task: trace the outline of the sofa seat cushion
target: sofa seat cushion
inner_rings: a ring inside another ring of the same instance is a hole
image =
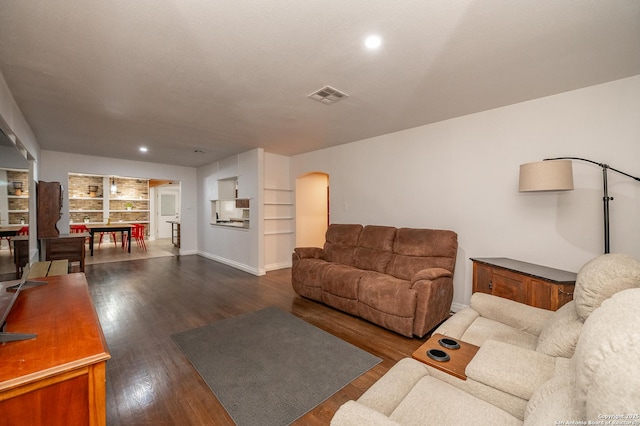
[[[331,263],[325,261],[320,259],[312,258],[299,260],[295,262],[292,269],[292,283],[295,290],[301,295],[317,301],[321,301],[322,285],[327,268]]]
[[[356,315],[358,314],[358,287],[362,276],[365,272],[359,269],[345,265],[335,264],[329,264],[324,270],[322,274],[323,280],[322,285],[322,301],[331,306],[349,313]]]
[[[486,340],[495,340],[522,347],[528,349],[535,350],[537,343],[538,336],[517,329],[496,321],[482,317],[477,317],[461,336],[450,336],[457,337],[464,341],[480,347]]]
[[[475,397],[449,384],[430,376],[425,376],[419,381],[391,414],[388,418],[402,425],[458,425],[469,424],[469,419],[475,419],[483,424],[500,425],[523,425],[521,420],[481,399]]]
[[[417,293],[411,286],[410,282],[374,272],[363,273],[358,289],[359,315],[363,318],[410,337],[413,335],[413,321],[415,313],[417,300]]]

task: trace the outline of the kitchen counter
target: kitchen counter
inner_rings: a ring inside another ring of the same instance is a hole
[[[247,221],[219,221],[215,223],[211,223],[211,225],[221,227],[239,229],[243,229],[248,230],[249,228],[249,222]]]

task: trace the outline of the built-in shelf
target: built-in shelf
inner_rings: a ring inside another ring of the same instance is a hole
[[[103,223],[106,219],[114,223],[150,223],[149,180],[141,179],[94,175],[84,175],[70,173],[68,182],[69,208],[70,221],[77,224],[85,223],[83,218],[88,217],[90,223]],[[118,192],[114,194],[110,193],[110,184],[116,182]],[[129,203],[133,208],[126,208]],[[88,192],[89,189],[95,189],[95,191]]]
[[[294,234],[293,228],[295,208],[293,197],[294,195],[294,190],[279,188],[264,188],[264,228],[263,235],[273,239],[280,239],[285,238],[290,240],[292,234]]]

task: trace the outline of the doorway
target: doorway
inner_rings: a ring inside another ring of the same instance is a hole
[[[173,183],[155,187],[155,195],[154,199],[155,210],[154,214],[155,224],[154,230],[156,239],[167,239],[172,237],[172,226],[170,221],[180,221],[180,189],[179,184]]]
[[[296,247],[322,247],[324,243],[326,231],[329,223],[329,175],[321,172],[313,172],[302,176],[296,179],[296,199],[295,203],[296,209]]]

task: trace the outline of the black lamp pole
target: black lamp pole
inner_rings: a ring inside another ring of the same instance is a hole
[[[555,160],[578,160],[587,162],[598,165],[602,168],[603,178],[603,188],[604,192],[603,194],[604,216],[604,253],[610,253],[610,242],[609,219],[609,201],[614,199],[613,197],[609,197],[608,193],[607,172],[608,169],[629,177],[640,182],[640,178],[631,175],[611,167],[609,165],[582,158],[574,157],[559,157],[557,158],[550,158],[544,159],[544,161]]]

